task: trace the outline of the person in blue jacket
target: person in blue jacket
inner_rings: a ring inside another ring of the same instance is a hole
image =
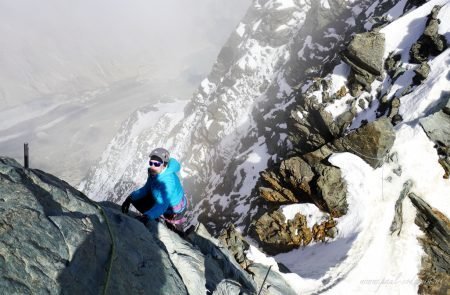
[[[181,167],[179,162],[175,159],[170,157],[169,152],[163,148],[156,148],[150,154],[148,173],[148,177],[145,185],[141,188],[132,192],[122,204],[122,213],[128,213],[130,204],[143,214],[139,219],[145,224],[151,219],[157,220],[161,217],[165,220],[167,225],[173,229],[180,230],[185,219],[183,216],[187,206],[187,200],[177,173]]]

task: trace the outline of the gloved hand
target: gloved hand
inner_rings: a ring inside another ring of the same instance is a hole
[[[131,196],[128,196],[123,203],[121,208],[123,213],[127,214],[129,210],[130,205],[132,201]]]
[[[137,215],[136,219],[143,223],[145,226],[148,223],[149,219],[147,215],[145,214],[142,215],[138,216]]]

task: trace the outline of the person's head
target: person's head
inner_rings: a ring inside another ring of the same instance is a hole
[[[169,160],[170,156],[169,152],[166,149],[162,148],[156,148],[151,152],[149,156],[150,158],[149,162],[150,168],[150,173],[154,174],[158,174],[162,172],[167,165],[167,164]]]

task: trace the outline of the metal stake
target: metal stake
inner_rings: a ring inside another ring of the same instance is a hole
[[[28,143],[24,143],[24,167],[25,169],[29,169],[29,150]]]

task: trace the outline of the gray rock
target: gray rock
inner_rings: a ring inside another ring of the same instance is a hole
[[[403,184],[403,188],[397,201],[396,200],[395,209],[395,215],[390,227],[391,234],[397,232],[397,235],[400,235],[403,222],[402,209],[402,207],[403,201],[409,192],[413,184],[413,183],[410,179]]]
[[[437,17],[441,6],[435,6],[432,11],[428,18],[427,24],[424,31],[423,35],[413,44],[410,50],[410,61],[415,63],[419,63],[426,62],[429,56],[435,56],[443,52],[447,47],[447,41],[443,35],[438,34],[438,30],[440,21]]]
[[[427,62],[422,62],[420,66],[416,69],[414,70],[415,74],[415,75],[413,78],[413,83],[416,85],[418,85],[424,81],[428,76],[431,70],[431,69]]]
[[[255,280],[258,286],[258,292],[261,288],[261,294],[282,295],[295,295],[296,293],[289,286],[284,278],[277,272],[271,269],[268,273],[269,267],[258,263],[255,263],[249,266],[249,271],[254,274]],[[267,278],[264,282],[264,278],[268,272]]]
[[[192,242],[206,257],[205,265],[209,266],[205,273],[207,280],[207,284],[209,291],[214,291],[219,283],[224,279],[234,280],[243,286],[241,290],[246,293],[254,293],[256,289],[255,283],[248,273],[243,270],[235,260],[232,255],[225,246],[221,244],[218,240],[212,237],[204,226],[200,222],[188,236],[188,240]],[[222,273],[218,281],[208,280],[208,276],[211,276],[208,270],[209,269]]]
[[[392,118],[391,122],[393,126],[395,126],[403,121],[403,117],[401,115],[397,114],[395,114]]]
[[[383,67],[383,58],[385,43],[384,34],[377,32],[368,32],[355,35],[343,55],[344,61],[350,65],[354,69],[359,72],[364,71],[376,76],[382,75]]]
[[[120,213],[115,209],[101,207],[67,184],[55,177],[38,170],[25,170],[13,160],[0,157],[0,245],[1,266],[0,271],[0,288],[4,294],[40,294],[44,293],[51,294],[69,293],[74,294],[99,294],[104,290],[118,294],[143,293],[151,292],[155,294],[188,294],[186,288],[165,251],[145,228],[141,223]],[[113,253],[112,245],[116,246]]]
[[[425,237],[419,238],[426,255],[422,258],[421,269],[419,276],[422,282],[419,286],[418,294],[448,294],[450,291],[450,286],[448,283],[450,280],[450,222],[446,216],[437,210],[431,207],[421,198],[413,193],[410,193],[408,196],[417,210],[415,222],[421,229],[425,233]]]
[[[238,283],[232,280],[225,279],[220,282],[217,286],[217,287],[212,294],[215,295],[226,295],[243,294],[241,295],[251,294],[244,291],[242,291],[242,286]]]
[[[296,190],[303,192],[307,194],[311,194],[311,190],[310,183],[314,176],[314,174],[311,168],[302,158],[298,157],[293,157],[286,160],[282,161],[279,171],[285,182],[291,185],[290,186]]]
[[[396,97],[391,100],[391,104],[389,113],[388,118],[392,119],[392,118],[398,114],[400,107],[401,103],[399,98]]]
[[[393,75],[399,68],[401,64],[401,54],[395,54],[392,52],[391,52],[385,62],[384,69],[385,67],[385,69],[392,78],[393,76]]]
[[[430,139],[435,143],[439,142],[444,145],[448,147],[450,146],[450,115],[444,111],[450,107],[450,96],[446,98],[447,103],[444,100],[445,105],[441,110],[424,118],[420,119],[420,123],[425,132]]]
[[[337,117],[336,122],[335,120],[338,130],[339,128],[339,133],[337,134],[341,135],[344,134],[344,133],[351,124],[352,123],[355,116],[355,113],[350,110],[346,111]]]
[[[396,176],[401,176],[402,172],[402,168],[400,166],[392,170],[394,174],[398,175]]]
[[[245,269],[249,266],[249,262],[246,257],[245,252],[249,249],[250,245],[246,242],[242,235],[235,229],[234,225],[230,225],[230,226],[222,231],[219,237],[220,242],[229,250],[237,262]]]
[[[342,177],[340,169],[336,167],[332,166],[327,166],[322,164],[318,164],[313,168],[318,172],[317,187],[316,187],[318,195],[325,201],[328,211],[334,217],[339,217],[346,214],[348,209],[348,205],[346,199],[347,187],[345,182]]]
[[[365,109],[366,105],[366,101],[363,99],[359,99],[358,102],[358,104],[361,109]]]
[[[304,154],[315,150],[335,138],[339,132],[334,123],[331,114],[325,111],[323,106],[315,104],[311,98],[306,98],[304,106],[300,107],[296,110],[291,112],[290,121],[289,123],[291,127],[289,133],[289,137],[294,144],[295,151],[299,154]],[[303,112],[309,113],[307,117],[299,116]]]
[[[383,117],[360,128],[344,137],[338,139],[331,144],[331,149],[336,152],[342,152],[346,151],[354,154],[360,157],[373,167],[375,168],[381,166],[388,152],[393,145],[395,138],[393,127],[388,118]]]

